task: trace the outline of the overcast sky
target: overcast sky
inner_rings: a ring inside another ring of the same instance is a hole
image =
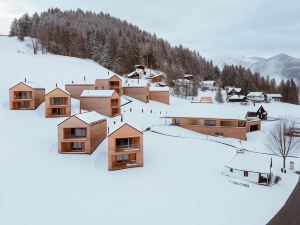
[[[157,36],[166,39],[173,45],[181,44],[192,49],[199,50],[200,54],[208,58],[216,58],[224,56],[255,56],[268,57],[280,53],[286,53],[296,57],[300,57],[300,0],[180,0],[153,0],[149,1],[135,0],[25,0],[0,0],[0,34],[7,34],[9,30],[10,24],[14,17],[18,17],[26,12],[31,14],[36,11],[40,12],[52,7],[57,7],[63,9],[73,9],[80,8],[84,10],[92,10],[96,12],[102,11],[111,15],[128,21],[151,33],[155,32]]]

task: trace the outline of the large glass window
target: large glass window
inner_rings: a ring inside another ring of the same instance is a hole
[[[129,162],[129,155],[127,154],[125,155],[117,155],[116,158],[117,163],[125,163]]]
[[[74,137],[86,137],[86,128],[71,128],[71,136]]]
[[[216,120],[204,120],[204,125],[207,126],[216,126]]]
[[[55,98],[51,98],[50,101],[51,105],[65,105],[65,103],[64,98],[56,97]]]
[[[129,149],[134,147],[134,142],[133,138],[120,138],[116,139],[116,148],[119,149]]]
[[[83,148],[83,144],[80,142],[72,142],[71,145],[71,149],[74,150],[82,150]]]

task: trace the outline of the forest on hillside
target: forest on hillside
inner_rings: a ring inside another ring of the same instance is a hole
[[[60,55],[91,59],[105,67],[119,74],[124,74],[132,72],[134,64],[142,64],[150,68],[160,70],[164,72],[168,75],[168,81],[169,85],[174,85],[173,80],[183,77],[184,74],[193,74],[194,78],[194,84],[193,91],[198,88],[199,81],[204,80],[215,80],[222,86],[234,86],[243,88],[245,94],[249,91],[263,91],[267,93],[282,93],[284,101],[296,104],[298,104],[299,89],[293,80],[282,81],[278,86],[274,79],[265,78],[257,73],[253,73],[248,69],[231,65],[225,65],[222,71],[210,61],[201,56],[198,52],[185,48],[181,45],[177,46],[171,46],[167,41],[157,37],[156,35],[142,30],[138,27],[132,24],[101,12],[97,13],[89,11],[75,10],[63,11],[57,8],[53,8],[39,14],[35,13],[31,16],[26,13],[22,17],[14,19],[11,26],[10,36],[17,36],[21,41],[27,36],[34,38],[40,43],[33,44],[33,48],[39,44],[43,53],[49,52]]]

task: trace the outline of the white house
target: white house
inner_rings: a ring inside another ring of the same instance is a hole
[[[269,185],[272,180],[272,159],[270,155],[266,155],[257,153],[249,152],[244,152],[242,149],[241,151],[237,151],[236,156],[229,162],[225,166],[223,173],[225,175],[236,178],[241,179],[258,184],[265,185]]]
[[[255,102],[266,102],[267,100],[267,95],[263,92],[250,92],[249,94],[248,92],[247,98],[252,101]]]
[[[281,94],[267,94],[267,101],[270,102],[281,102],[282,96]]]
[[[208,80],[206,81],[202,81],[200,84],[200,85],[209,90],[217,90],[219,88],[216,82],[212,80]]]

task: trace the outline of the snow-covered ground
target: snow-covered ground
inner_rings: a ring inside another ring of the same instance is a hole
[[[264,143],[263,134],[272,122],[263,122],[263,130],[248,135],[248,141],[240,143],[237,139],[211,137],[168,125],[168,121],[161,118],[174,108],[201,107],[201,104],[192,104],[189,100],[171,97],[170,106],[152,101],[148,104],[135,100],[129,97],[123,98],[121,102],[133,101],[121,108],[125,121],[137,124],[144,130],[150,126],[152,131],[144,132],[144,167],[134,169],[110,172],[107,169],[107,140],[103,142],[92,155],[58,155],[57,150],[57,124],[64,119],[44,119],[44,103],[36,111],[10,111],[8,101],[8,89],[14,84],[24,79],[40,83],[50,91],[58,83],[61,87],[67,82],[86,76],[87,80],[93,82],[95,78],[107,75],[107,70],[88,60],[52,55],[34,55],[25,45],[12,38],[0,37],[0,117],[2,128],[2,142],[0,162],[0,224],[11,225],[59,225],[134,224],[153,225],[177,224],[248,225],[263,225],[278,211],[287,199],[298,180],[298,176],[289,171],[286,175],[282,175],[282,181],[277,185],[270,187],[261,186],[239,180],[240,182],[249,184],[249,188],[231,183],[233,179],[221,175],[225,164],[235,156],[235,148],[224,144],[228,143],[235,146],[244,145],[249,149],[257,148],[256,151],[267,152]],[[287,104],[273,103],[276,110],[284,108],[286,113],[293,112],[296,117],[299,107]],[[281,163],[280,158],[274,157],[274,172],[278,174]],[[78,100],[72,100],[74,114],[78,112]],[[109,127],[120,121],[120,117],[109,119]],[[230,107],[234,110],[243,107],[224,103],[223,107]]]

